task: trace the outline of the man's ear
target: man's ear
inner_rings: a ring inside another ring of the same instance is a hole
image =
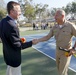
[[[13,14],[13,10],[10,10],[10,14]]]

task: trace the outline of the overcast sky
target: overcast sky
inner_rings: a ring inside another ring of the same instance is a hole
[[[48,4],[49,6],[49,8],[54,7],[59,8],[65,6],[69,3],[73,1],[76,1],[76,0],[58,0],[60,1],[56,0],[34,0],[32,1],[36,4],[39,3],[44,4]],[[11,0],[4,0],[7,5],[7,2],[11,1]],[[17,3],[17,0],[13,0],[12,1],[16,1]]]

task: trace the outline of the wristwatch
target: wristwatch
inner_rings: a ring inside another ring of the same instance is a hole
[[[76,47],[72,47],[72,49],[76,50]]]

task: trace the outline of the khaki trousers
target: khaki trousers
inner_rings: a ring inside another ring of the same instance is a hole
[[[59,74],[60,75],[68,75],[67,71],[68,72],[69,63],[70,65],[71,56],[67,57],[65,56],[65,52],[57,49],[56,52],[56,63]]]
[[[8,65],[7,64],[7,68],[6,75],[22,75],[21,72],[21,65],[17,67],[12,67]]]

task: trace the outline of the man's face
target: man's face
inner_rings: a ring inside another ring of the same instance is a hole
[[[60,12],[56,12],[55,17],[56,22],[58,22],[59,23],[63,18],[61,14],[58,13]]]
[[[10,15],[11,13],[12,18],[17,19],[18,19],[21,14],[21,10],[19,5],[15,5],[17,6],[14,6],[13,10],[12,8]]]

